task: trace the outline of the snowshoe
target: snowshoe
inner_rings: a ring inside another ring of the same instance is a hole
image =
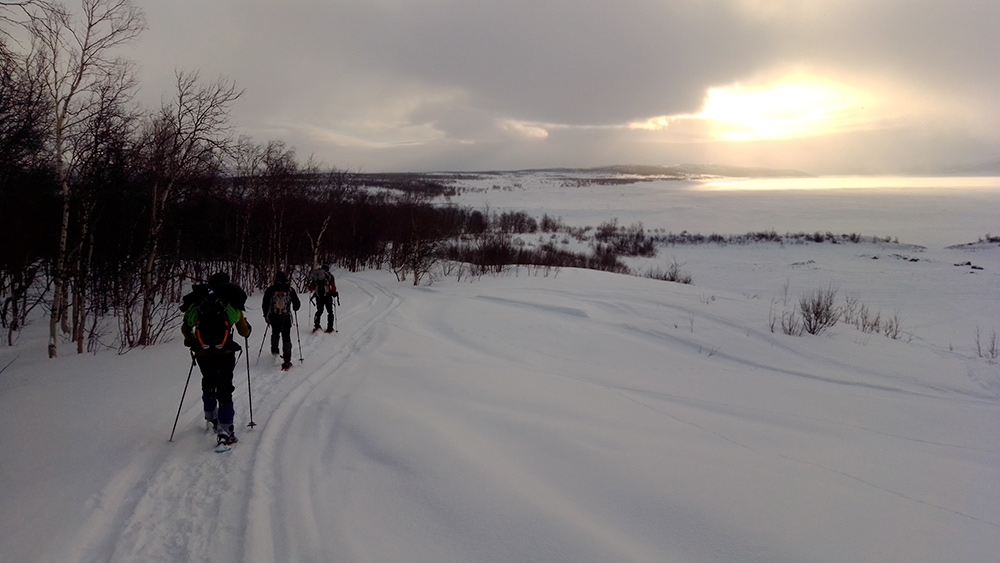
[[[288,371],[292,366],[292,362],[288,361],[281,363],[281,367],[282,371]]]
[[[238,440],[234,433],[230,433],[228,434],[224,433],[220,433],[217,437],[217,445],[222,446],[229,446],[237,442]]]
[[[214,449],[215,453],[222,453],[230,451],[234,445],[238,440],[234,433],[228,434],[219,434],[217,438],[217,443]]]

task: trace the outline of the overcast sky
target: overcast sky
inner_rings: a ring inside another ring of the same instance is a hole
[[[284,140],[304,160],[311,155],[327,166],[364,172],[509,169],[637,164],[713,163],[799,169],[821,174],[907,171],[1000,159],[1000,0],[409,0],[135,0],[145,12],[148,28],[124,55],[139,62],[142,102],[155,107],[171,90],[175,70],[197,70],[207,82],[224,75],[246,90],[233,112],[233,122],[257,141]]]

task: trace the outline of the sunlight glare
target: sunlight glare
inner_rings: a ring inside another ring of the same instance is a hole
[[[825,134],[842,129],[850,112],[863,109],[864,105],[859,96],[846,89],[817,82],[791,82],[760,89],[751,89],[736,85],[726,88],[709,89],[702,112],[693,117],[711,122],[716,136],[728,141],[741,141],[790,138]]]
[[[777,178],[714,179],[699,183],[691,188],[698,191],[741,191],[822,190],[931,190],[937,191],[951,189],[970,190],[985,190],[994,191],[1000,188],[1000,178],[994,177],[874,176],[823,176],[819,177]]]
[[[627,125],[632,130],[664,131],[686,123],[702,133],[706,140],[718,140],[736,142],[790,139],[826,135],[871,127],[873,116],[879,115],[883,120],[887,115],[873,110],[879,105],[877,96],[871,88],[852,87],[837,81],[820,78],[811,73],[793,72],[783,74],[777,79],[742,82],[722,87],[712,87],[707,90],[701,110],[694,114],[668,115],[654,117]]]

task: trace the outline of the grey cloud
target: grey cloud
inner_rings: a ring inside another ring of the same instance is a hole
[[[713,9],[696,12],[671,8],[669,3],[627,0],[616,2],[543,2],[516,0],[507,2],[464,2],[436,3],[437,10],[403,9],[394,16],[375,11],[353,14],[344,38],[348,43],[369,43],[373,49],[358,55],[368,63],[417,80],[429,80],[462,87],[477,102],[518,119],[566,123],[607,124],[649,115],[696,110],[707,84],[731,81],[745,67],[763,64],[770,40],[764,29],[737,27],[734,14],[717,3]],[[378,35],[378,41],[367,42],[366,34]]]
[[[993,0],[812,0],[615,0],[336,0],[253,1],[247,0],[138,0],[148,13],[150,28],[137,47],[146,99],[160,99],[174,68],[201,69],[206,77],[221,73],[238,81],[247,91],[236,112],[235,119],[259,131],[288,132],[286,141],[333,164],[342,158],[374,168],[419,168],[539,165],[565,165],[584,160],[597,164],[624,161],[675,162],[687,157],[716,155],[711,145],[658,146],[646,135],[611,127],[635,120],[698,111],[708,88],[729,85],[791,64],[838,71],[840,77],[887,76],[914,90],[968,105],[972,114],[999,121],[996,99],[1000,42],[992,28],[1000,19],[1000,3]],[[975,134],[940,131],[931,137],[986,152],[997,149],[996,138],[974,142]],[[364,137],[383,148],[369,153],[346,142],[323,145],[315,130],[329,130],[329,137]],[[510,120],[547,125],[547,137],[524,135],[503,125]],[[729,158],[772,158],[783,153],[742,147]],[[899,140],[886,135],[857,137],[858,142],[873,144]],[[917,160],[927,145],[901,136]],[[903,160],[903,156],[875,149],[887,162]],[[397,142],[412,133],[411,143]],[[980,122],[979,135],[990,128]]]

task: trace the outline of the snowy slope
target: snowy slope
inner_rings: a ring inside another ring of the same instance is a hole
[[[470,281],[444,277],[422,288],[399,282],[389,272],[337,273],[343,306],[338,309],[340,333],[300,333],[303,362],[284,374],[267,352],[255,361],[264,325],[252,310],[249,364],[241,357],[236,374],[238,445],[218,455],[201,419],[197,368],[187,391],[174,441],[167,442],[191,361],[178,340],[120,356],[113,353],[45,359],[37,325],[1,357],[0,392],[0,559],[7,562],[572,562],[994,562],[1000,548],[1000,367],[975,353],[974,332],[1000,329],[997,319],[1000,255],[997,248],[925,249],[917,262],[890,258],[901,248],[872,245],[670,248],[696,279],[692,286],[590,271],[517,269],[504,276]],[[829,282],[887,312],[899,310],[906,335],[895,340],[840,324],[820,336],[792,337],[768,329],[772,309],[793,306],[800,293]],[[965,258],[985,267],[975,273],[953,265]],[[256,428],[247,428],[251,397]]]

